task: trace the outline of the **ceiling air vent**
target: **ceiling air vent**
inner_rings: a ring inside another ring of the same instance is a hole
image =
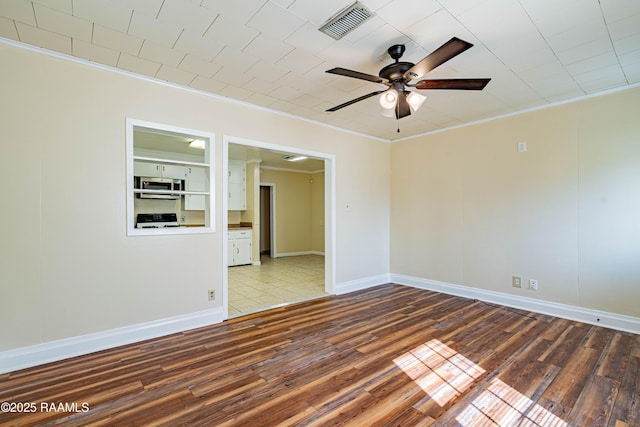
[[[322,32],[337,40],[338,40],[359,26],[373,16],[374,14],[363,5],[357,1],[341,11],[333,17],[319,29]]]

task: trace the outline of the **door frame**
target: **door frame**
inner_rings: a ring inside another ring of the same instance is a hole
[[[318,158],[324,160],[324,193],[325,201],[324,218],[325,228],[324,232],[325,244],[325,292],[333,296],[336,280],[335,263],[336,252],[335,248],[336,242],[336,178],[335,167],[336,155],[282,145],[227,135],[223,135],[222,142],[222,195],[228,195],[228,155],[230,143],[262,149],[278,151]],[[227,252],[228,240],[228,216],[227,212],[228,204],[227,197],[222,196],[222,203],[222,292],[222,299],[224,318],[228,320],[228,256]]]
[[[264,186],[270,188],[269,193],[269,222],[270,244],[270,257],[275,257],[277,245],[276,244],[276,206],[275,202],[276,196],[276,183],[262,183],[262,181],[259,185],[260,187]]]

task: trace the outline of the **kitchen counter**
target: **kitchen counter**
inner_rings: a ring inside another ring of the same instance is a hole
[[[252,223],[248,222],[242,222],[239,224],[228,224],[228,229],[231,230],[248,230],[252,229]]]

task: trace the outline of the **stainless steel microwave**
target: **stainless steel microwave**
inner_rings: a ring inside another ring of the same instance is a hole
[[[179,199],[181,194],[170,194],[171,191],[182,191],[182,180],[178,179],[149,177],[135,177],[135,188],[141,190],[150,190],[153,192],[136,192],[138,198],[149,199]]]

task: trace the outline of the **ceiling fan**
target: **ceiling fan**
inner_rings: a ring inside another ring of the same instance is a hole
[[[385,85],[388,89],[373,92],[326,110],[328,112],[332,112],[377,95],[382,94],[379,100],[383,115],[399,119],[407,116],[414,112],[422,105],[426,98],[417,92],[406,90],[412,88],[423,90],[445,89],[464,90],[483,90],[491,78],[434,79],[421,80],[413,84],[409,82],[420,77],[473,46],[472,44],[454,37],[417,63],[399,61],[406,49],[404,45],[393,45],[388,50],[389,54],[396,62],[386,66],[379,71],[379,76],[372,75],[338,67],[325,72],[364,80]]]

